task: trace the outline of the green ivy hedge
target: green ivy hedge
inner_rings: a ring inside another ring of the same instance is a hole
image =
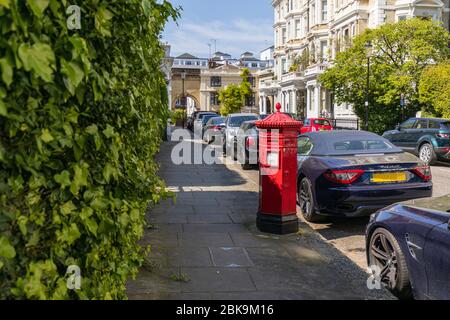
[[[159,147],[161,134],[168,118],[166,84],[159,68],[164,52],[158,39],[168,19],[177,18],[178,13],[169,2],[152,0],[78,0],[81,11],[81,30],[68,30],[66,10],[71,3],[64,0],[0,0],[0,299],[125,299],[125,281],[137,271],[143,261],[144,251],[136,242],[143,236],[146,206],[166,196],[163,181],[156,176],[158,167],[153,158]],[[71,264],[81,268],[81,290],[68,290],[66,271]]]

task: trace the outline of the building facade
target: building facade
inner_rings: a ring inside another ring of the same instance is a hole
[[[233,84],[239,85],[242,81],[241,75],[243,67],[227,63],[216,67],[212,66],[211,68],[203,70],[201,72],[200,100],[201,110],[218,112],[220,110],[219,97],[219,91],[227,87],[228,85]],[[259,110],[259,105],[257,97],[258,95],[258,83],[256,79],[256,72],[249,68],[251,75],[249,79],[253,87],[253,93],[252,97],[249,97],[245,103],[245,111],[256,112]]]
[[[412,17],[423,17],[442,21],[444,26],[449,28],[449,0],[397,0],[272,0],[274,11],[274,56],[275,64],[273,70],[272,83],[268,86],[260,84],[260,101],[267,101],[268,97],[273,97],[272,104],[278,102],[282,103],[282,111],[296,113],[304,117],[327,116],[337,118],[356,118],[350,105],[337,105],[333,100],[333,96],[319,84],[318,77],[328,68],[338,52],[343,51],[351,45],[351,39],[364,31],[367,27],[374,28],[384,23],[393,22]]]
[[[201,71],[209,68],[209,59],[199,58],[187,53],[186,53],[174,58],[173,59],[173,64],[171,70],[171,109],[180,108],[185,108],[190,115],[196,109],[200,108],[200,93]]]

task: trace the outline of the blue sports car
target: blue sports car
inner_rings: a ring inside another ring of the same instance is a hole
[[[325,131],[306,133],[298,137],[298,187],[297,197],[299,206],[306,221],[315,222],[322,220],[324,216],[354,217],[368,215],[380,209],[397,202],[432,196],[432,189],[431,172],[429,166],[412,154],[406,153],[385,139],[373,133],[361,131]]]
[[[377,275],[379,281],[401,299],[408,299],[413,297],[417,299],[431,299],[450,300],[450,194],[444,197],[423,199],[393,205],[372,215],[366,233],[366,248],[368,263],[372,270],[378,270]]]

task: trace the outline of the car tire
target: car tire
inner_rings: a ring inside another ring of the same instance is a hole
[[[423,161],[428,165],[432,165],[436,162],[437,158],[437,156],[432,145],[429,143],[425,143],[421,145],[419,149],[419,158]]]
[[[413,298],[413,294],[405,257],[395,237],[387,230],[383,228],[378,228],[371,235],[368,249],[369,263],[370,266],[377,266],[382,274],[377,275],[385,286],[390,291],[401,300],[409,300]]]
[[[297,192],[297,198],[299,207],[302,214],[305,220],[309,222],[319,222],[323,221],[323,217],[316,213],[314,198],[312,189],[312,185],[308,178],[305,177],[300,181]]]

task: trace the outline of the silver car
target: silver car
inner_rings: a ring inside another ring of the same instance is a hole
[[[228,115],[225,121],[225,126],[223,130],[223,152],[224,154],[233,152],[234,144],[234,140],[237,139],[237,135],[241,125],[246,121],[250,121],[259,120],[259,116],[257,114],[243,113],[233,114]]]

